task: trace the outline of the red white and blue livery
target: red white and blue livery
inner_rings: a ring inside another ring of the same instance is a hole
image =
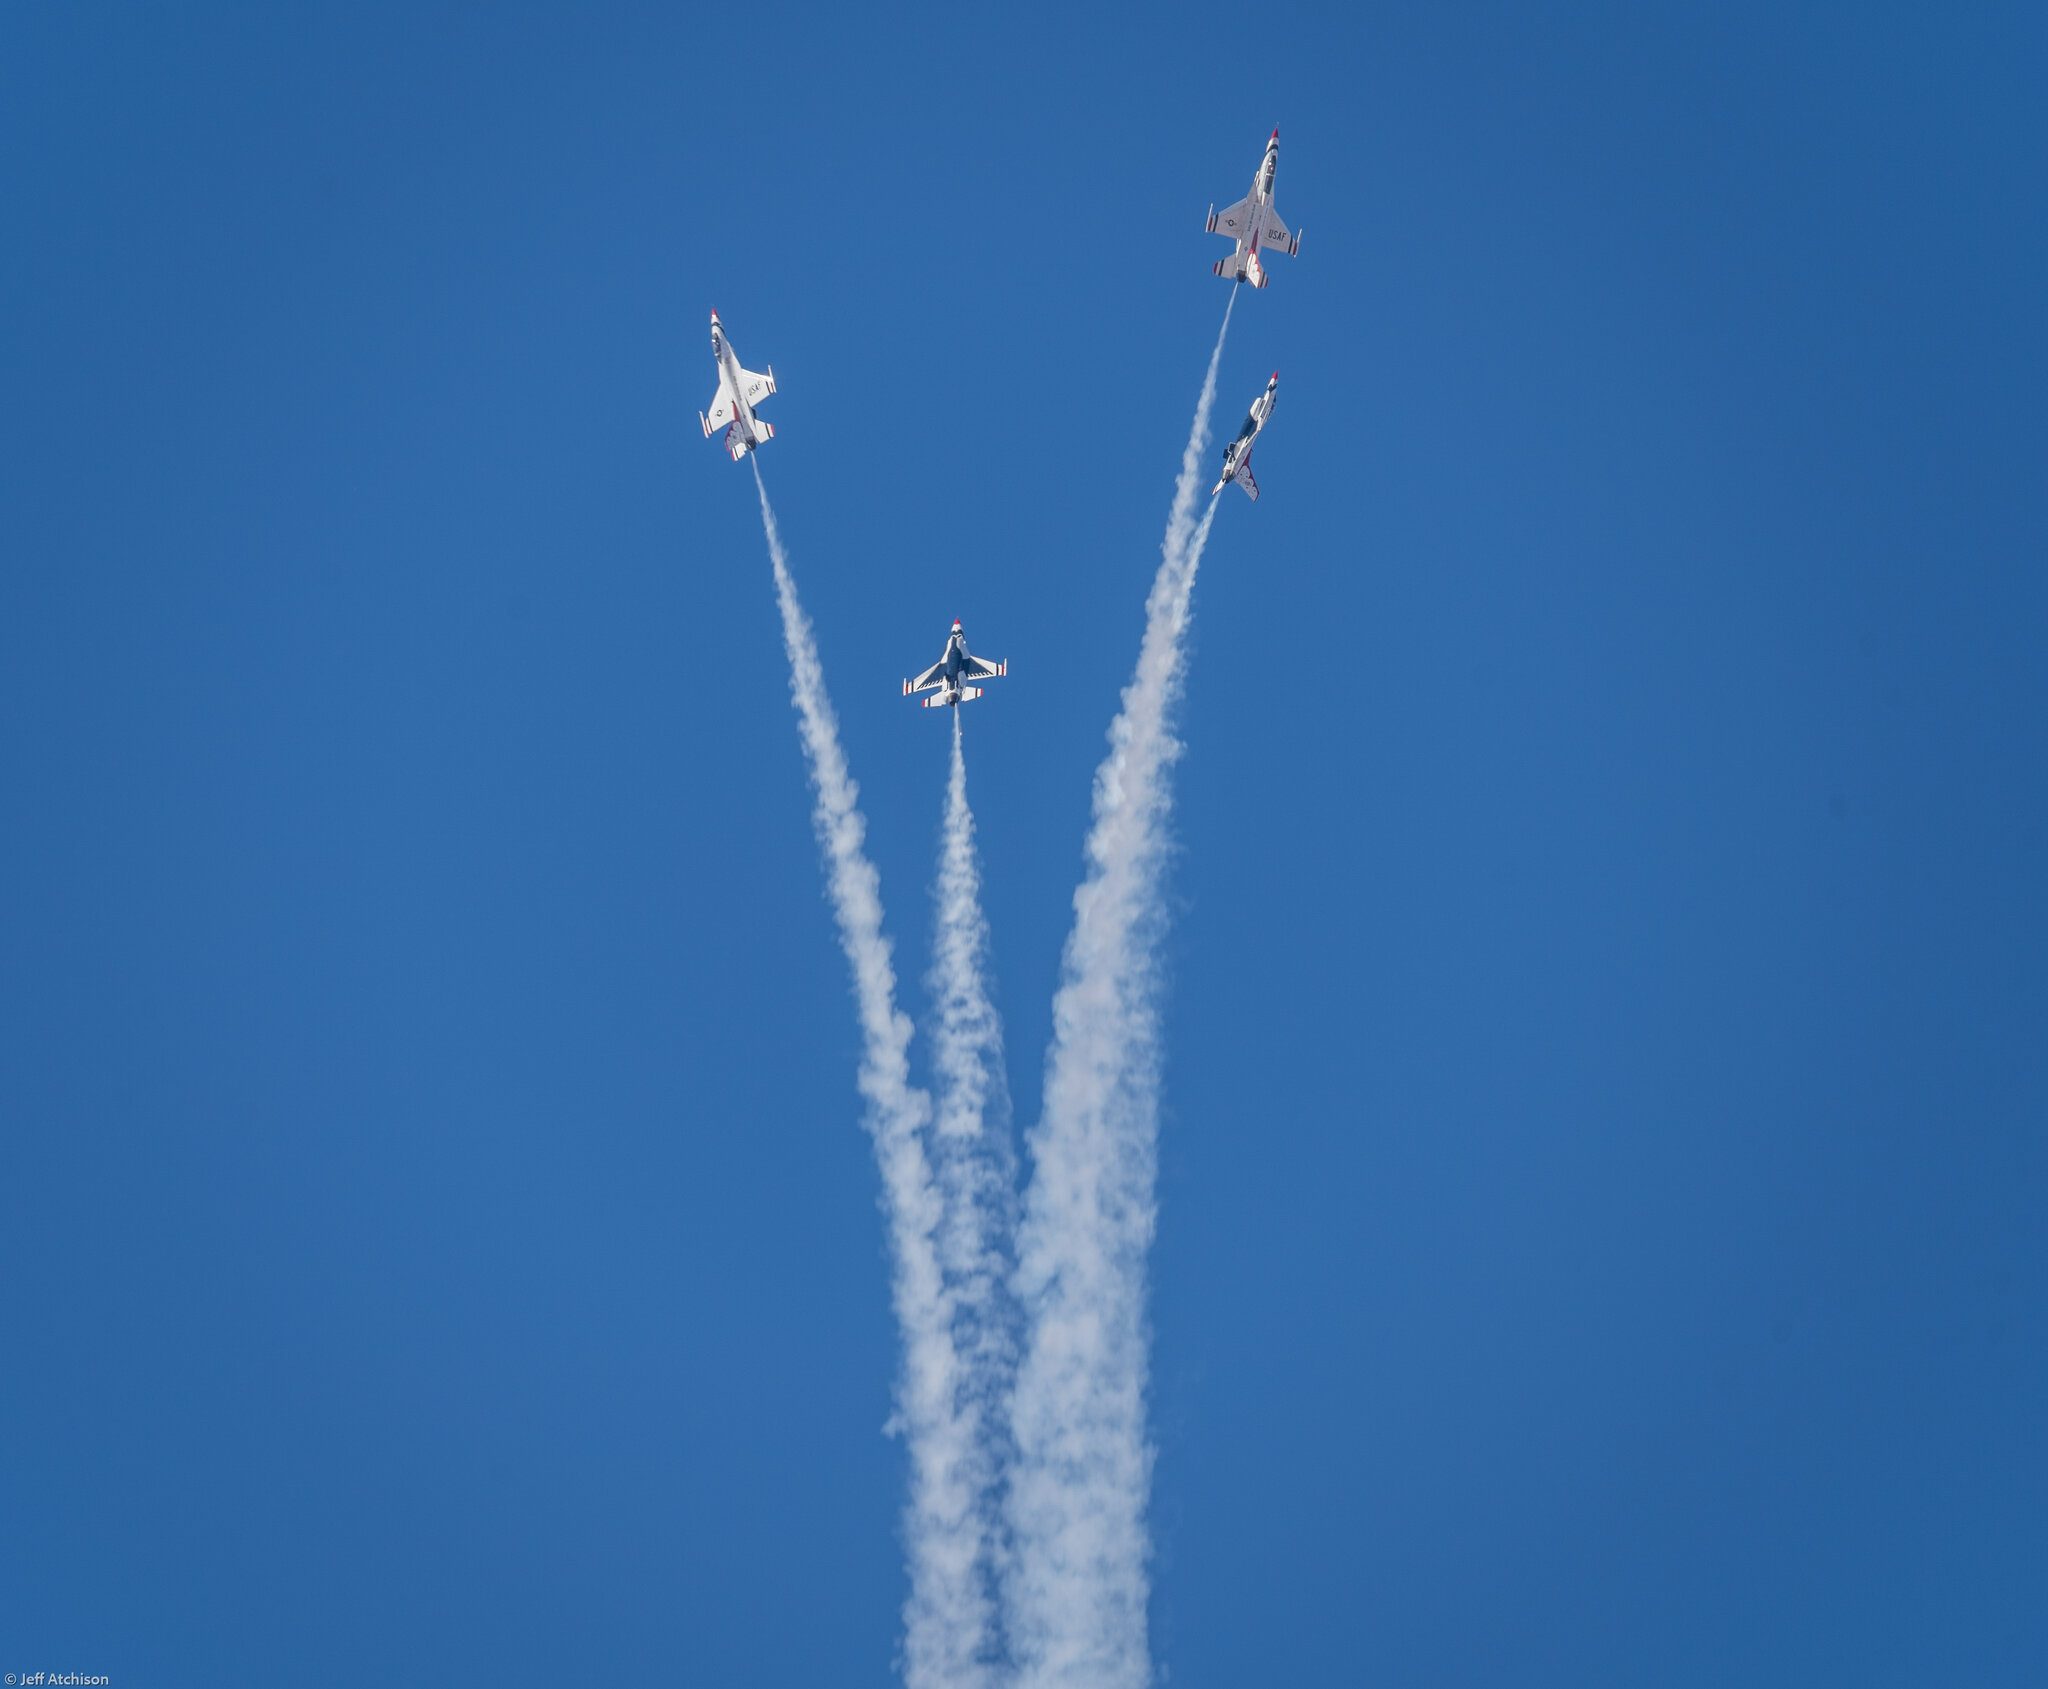
[[[1225,485],[1235,481],[1255,502],[1259,497],[1259,490],[1251,469],[1251,454],[1256,441],[1270,417],[1276,400],[1278,373],[1276,369],[1263,393],[1253,401],[1248,415],[1239,432],[1227,448],[1220,478],[1212,490],[1212,497],[1220,493]]]
[[[699,413],[704,434],[708,439],[716,428],[726,427],[726,446],[734,462],[774,435],[774,428],[756,415],[755,406],[777,391],[772,365],[765,375],[743,369],[725,336],[716,310],[710,313],[712,348],[718,371],[719,385],[709,414]]]
[[[924,691],[934,694],[921,700],[923,708],[954,706],[982,697],[985,689],[970,682],[1007,676],[1007,662],[990,662],[973,656],[967,649],[961,622],[956,618],[953,622],[945,649],[939,661],[915,678],[903,681],[903,694],[907,697]]]
[[[1294,256],[1299,250],[1303,234],[1290,232],[1275,210],[1274,195],[1280,134],[1277,127],[1271,135],[1248,196],[1219,212],[1212,206],[1205,226],[1210,233],[1225,235],[1236,242],[1235,252],[1213,266],[1214,274],[1263,288],[1269,280],[1261,254],[1276,251]]]

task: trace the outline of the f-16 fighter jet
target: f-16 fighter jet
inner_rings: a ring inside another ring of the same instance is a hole
[[[1248,415],[1239,433],[1227,448],[1221,476],[1212,493],[1213,497],[1227,484],[1235,480],[1255,502],[1259,496],[1259,489],[1252,473],[1250,460],[1254,444],[1270,416],[1276,399],[1278,374],[1274,371],[1264,392],[1253,401]]]
[[[710,314],[712,350],[718,369],[719,384],[709,416],[699,412],[704,434],[708,439],[717,427],[726,426],[726,446],[734,462],[774,435],[774,428],[755,414],[755,406],[777,391],[772,366],[764,376],[742,368],[723,331],[715,309]]]
[[[1235,253],[1213,265],[1213,273],[1264,288],[1269,280],[1260,258],[1261,251],[1283,251],[1291,256],[1299,252],[1302,234],[1291,234],[1278,216],[1273,203],[1280,131],[1274,129],[1248,196],[1218,214],[1212,205],[1206,224],[1207,231],[1232,237],[1237,243]]]
[[[1007,675],[1007,661],[991,663],[973,656],[967,649],[960,620],[953,621],[945,650],[940,660],[913,680],[904,680],[903,693],[907,697],[919,692],[934,691],[934,695],[921,700],[924,708],[954,706],[982,697],[985,689],[966,682],[1001,677]]]

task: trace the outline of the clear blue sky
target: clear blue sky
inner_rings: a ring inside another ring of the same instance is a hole
[[[895,1356],[846,981],[822,895],[750,476],[700,437],[710,306],[780,387],[764,461],[840,709],[915,1010],[947,733],[897,695],[956,616],[1012,674],[967,722],[1012,1068],[1028,1121],[1101,735],[1131,663],[1180,441],[1224,297],[1202,213],[1239,195],[1277,122],[1281,209],[1308,239],[1237,312],[1219,407],[1230,421],[1280,367],[1259,503],[1227,502],[1204,565],[1181,781],[1156,1322],[1156,1657],[1174,1685],[2034,1685],[2048,1680],[2048,1329],[2048,770],[2044,26],[2038,7],[1336,8],[1152,9],[8,7],[0,20],[0,884],[0,1666],[109,1673],[116,1685],[631,1682],[883,1686],[899,1624],[901,1448],[881,1436]]]

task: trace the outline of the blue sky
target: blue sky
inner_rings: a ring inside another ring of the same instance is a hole
[[[946,732],[897,696],[956,616],[1012,673],[966,724],[1013,1083],[1029,1120],[1101,737],[1131,663],[1181,437],[1224,299],[1202,213],[1239,195],[1277,122],[1280,208],[1307,240],[1234,320],[1218,412],[1230,421],[1280,367],[1258,504],[1226,503],[1203,565],[1179,784],[1155,1346],[1155,1659],[1173,1684],[2037,1684],[2048,1670],[2042,1589],[2048,718],[2040,13],[2029,8],[1317,8],[1083,10],[12,7],[0,21],[0,395],[0,872],[9,891],[0,965],[1,1664],[154,1684],[358,1683],[366,1670],[519,1685],[593,1671],[692,1683],[887,1684],[901,1598],[901,1448],[881,1435],[895,1355],[846,982],[821,890],[751,480],[695,429],[712,391],[706,311],[781,382],[764,466],[831,680],[916,1010]]]

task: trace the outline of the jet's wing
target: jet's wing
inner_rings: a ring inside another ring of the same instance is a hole
[[[1274,252],[1283,252],[1290,258],[1300,251],[1300,235],[1290,235],[1271,207],[1266,207],[1266,221],[1260,224],[1260,245]]]
[[[772,370],[764,375],[742,369],[737,371],[737,382],[739,390],[750,406],[756,404],[776,391]]]
[[[733,420],[735,411],[732,394],[721,384],[709,414],[699,413],[704,433],[707,438],[717,429],[725,426]]]
[[[963,676],[970,679],[1000,678],[1007,674],[1007,661],[992,663],[967,654],[963,662]]]
[[[1239,466],[1235,479],[1247,494],[1256,502],[1259,497],[1259,489],[1253,474],[1248,456]]]
[[[1206,225],[1207,231],[1240,239],[1249,234],[1252,222],[1252,200],[1247,197],[1219,212],[1212,211]]]
[[[945,659],[943,658],[915,678],[904,682],[904,695],[908,696],[916,692],[927,690],[942,685],[945,668]]]

